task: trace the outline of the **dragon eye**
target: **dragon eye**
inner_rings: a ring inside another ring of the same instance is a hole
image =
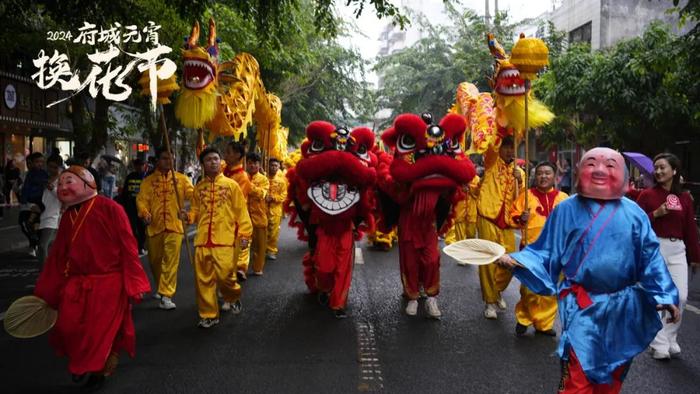
[[[397,148],[400,153],[406,153],[415,149],[416,144],[415,140],[411,135],[407,134],[402,134],[399,139],[398,141]]]
[[[323,151],[325,147],[322,141],[318,140],[313,140],[310,149],[313,152],[321,152]]]

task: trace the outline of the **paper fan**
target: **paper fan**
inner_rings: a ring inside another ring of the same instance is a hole
[[[506,253],[505,248],[501,245],[491,241],[480,239],[466,239],[454,243],[442,249],[447,255],[455,259],[461,265],[484,265],[492,263]]]
[[[57,318],[57,311],[53,309],[42,299],[35,296],[31,295],[20,298],[13,302],[6,312],[4,320],[4,329],[11,335],[17,338],[30,338],[38,336],[46,332],[53,327]]]

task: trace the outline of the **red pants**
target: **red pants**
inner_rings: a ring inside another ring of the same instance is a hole
[[[624,377],[631,363],[626,364],[619,367],[612,373],[612,382],[608,384],[598,384],[592,383],[588,380],[583,371],[579,361],[576,356],[573,350],[571,349],[568,362],[562,360],[562,376],[558,393],[575,394],[615,394],[620,392]]]
[[[401,276],[404,289],[404,293],[408,299],[415,300],[419,298],[421,284],[428,296],[435,296],[439,294],[440,278],[440,266],[439,259],[440,255],[437,244],[437,237],[434,243],[428,243],[422,247],[416,247],[413,241],[403,241],[399,240],[399,255]]]
[[[320,291],[330,293],[329,304],[331,309],[344,309],[346,304],[352,277],[354,250],[354,241],[352,231],[345,231],[339,234],[327,234],[320,225],[316,230],[317,238],[316,248],[312,257],[316,279],[316,288]]]

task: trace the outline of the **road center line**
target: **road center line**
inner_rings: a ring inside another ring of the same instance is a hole
[[[374,329],[371,323],[365,322],[357,322],[356,324],[358,339],[358,354],[359,374],[358,391],[363,392],[371,392],[383,390],[383,379],[381,369],[381,364],[379,359],[375,341]]]

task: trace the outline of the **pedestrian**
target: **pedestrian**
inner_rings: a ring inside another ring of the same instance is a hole
[[[275,158],[270,158],[268,166],[269,193],[266,198],[268,223],[267,238],[266,257],[271,260],[276,260],[278,252],[278,240],[281,222],[283,215],[283,204],[287,196],[287,182],[285,174],[280,169],[281,163],[279,159]]]
[[[49,177],[47,185],[43,192],[41,204],[42,211],[40,216],[38,253],[37,256],[40,264],[42,266],[55,239],[61,214],[61,203],[58,198],[57,191],[58,179],[63,166],[63,161],[60,156],[56,155],[48,158],[46,162],[47,172]]]
[[[243,142],[231,141],[226,147],[224,152],[225,166],[222,173],[227,177],[234,180],[239,186],[247,203],[248,195],[252,186],[249,176],[244,167],[243,162],[246,156],[246,144]],[[249,263],[250,253],[249,248],[242,249],[238,248],[235,254],[237,256],[236,267],[238,281],[242,282],[247,279],[247,272]]]
[[[48,174],[45,169],[45,160],[43,155],[37,151],[27,156],[26,161],[28,168],[22,187],[20,195],[20,211],[18,220],[21,230],[25,235],[29,241],[30,255],[36,257],[39,240],[38,230],[40,215],[40,206],[44,190],[48,182]]]
[[[77,159],[75,163],[85,168],[92,174],[97,186],[97,192],[102,194],[102,182],[101,175],[99,171],[93,167],[93,159],[91,154],[87,151],[83,151],[77,154]]]
[[[184,174],[174,171],[172,166],[174,160],[170,153],[165,148],[158,148],[156,152],[156,170],[144,179],[140,186],[136,201],[139,217],[147,224],[148,246],[148,256],[154,280],[155,297],[160,299],[159,309],[168,310],[175,309],[176,305],[172,299],[176,292],[178,268],[180,260],[180,254],[185,229],[180,216],[180,211],[184,206],[184,200],[191,200],[194,188],[189,180]]]
[[[102,194],[108,198],[113,199],[117,193],[116,182],[116,176],[113,172],[111,162],[103,160],[100,163],[100,174],[102,186]]]
[[[253,235],[250,255],[253,262],[253,274],[257,276],[262,276],[266,258],[267,238],[267,229],[268,223],[266,199],[269,191],[270,185],[268,178],[260,172],[261,156],[255,152],[251,152],[246,155],[246,168],[251,181],[251,187],[248,196],[248,210],[253,226]],[[245,266],[238,268],[247,273],[247,261]]]
[[[86,389],[97,389],[104,383],[105,378],[113,374],[118,362],[119,352],[126,351],[132,358],[135,353],[135,332],[131,311],[131,304],[139,302],[143,294],[150,290],[149,283],[138,258],[136,244],[124,210],[115,202],[97,194],[95,181],[90,172],[83,167],[73,165],[60,175],[57,187],[59,199],[66,208],[60,223],[54,244],[36,283],[34,294],[46,301],[49,306],[58,311],[58,318],[52,330],[49,341],[59,355],[68,355],[68,369],[76,382],[82,381],[86,375],[90,375],[85,384]]]
[[[238,184],[221,173],[221,155],[215,148],[207,148],[200,153],[200,159],[205,175],[195,188],[190,214],[181,213],[192,223],[196,223],[197,231],[195,238],[195,281],[199,318],[198,327],[209,328],[219,323],[219,309],[217,297],[217,287],[222,294],[224,301],[221,310],[238,314],[242,312],[241,288],[236,279],[234,256],[235,244],[240,243],[240,249],[247,250],[253,231],[252,224],[246,208],[246,202]]]
[[[693,204],[690,193],[681,189],[681,163],[677,156],[670,153],[661,153],[654,158],[654,171],[655,187],[642,190],[637,201],[640,206],[648,215],[653,229],[659,239],[661,252],[674,283],[679,290],[680,312],[681,320],[688,295],[688,262],[697,265],[700,261],[700,249],[697,226],[695,222]],[[676,324],[664,323],[663,327],[658,333],[651,344],[652,358],[659,360],[667,360],[680,354],[681,350],[677,338],[681,321]]]
[[[510,208],[520,192],[525,191],[524,172],[514,161],[514,139],[511,135],[504,137],[499,148],[495,146],[484,152],[484,175],[482,179],[477,208],[478,213],[476,226],[479,238],[495,242],[503,246],[508,253],[516,250],[515,237],[506,217],[509,213]],[[510,272],[495,264],[479,266],[479,277],[481,286],[482,298],[485,304],[484,317],[488,319],[498,319],[497,311],[506,309],[507,305],[501,294],[509,284],[512,277]]]
[[[552,163],[542,162],[534,167],[534,185],[525,193],[521,193],[513,204],[509,217],[512,227],[519,228],[524,233],[522,246],[534,243],[538,238],[547,220],[555,206],[567,198],[567,194],[554,188],[556,169]],[[523,336],[529,326],[533,325],[537,333],[553,336],[557,335],[553,328],[557,310],[557,301],[555,296],[542,296],[533,292],[521,283],[520,290],[521,298],[515,307],[516,323],[515,332],[517,336]],[[526,208],[526,195],[528,200],[527,209]]]
[[[618,394],[634,357],[646,348],[662,326],[657,310],[666,310],[672,314],[667,322],[675,322],[679,320],[678,293],[659,251],[659,243],[644,212],[632,201],[623,197],[627,184],[624,158],[621,154],[608,148],[593,148],[584,155],[578,165],[577,194],[559,204],[550,215],[537,241],[519,252],[501,257],[496,263],[512,270],[515,276],[532,291],[542,295],[557,295],[562,332],[558,353],[562,360],[562,377],[559,389],[562,393],[602,392]]]
[[[147,164],[142,160],[137,158],[132,161],[133,171],[127,175],[124,182],[119,195],[117,199],[124,208],[130,221],[133,233],[136,238],[140,257],[146,253],[145,248],[146,233],[145,224],[139,217],[136,202],[136,198],[140,190],[141,184],[146,175],[147,169]]]

